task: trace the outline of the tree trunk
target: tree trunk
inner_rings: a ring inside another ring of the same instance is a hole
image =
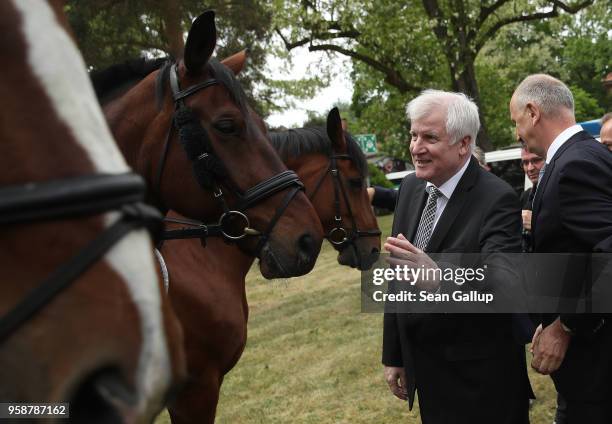
[[[458,63],[450,63],[450,67],[453,90],[464,93],[473,99],[474,102],[478,105],[480,122],[481,126],[477,138],[477,145],[481,147],[485,152],[493,150],[493,146],[489,138],[483,109],[480,99],[478,84],[477,84],[474,65],[475,59],[466,54],[459,56],[463,58],[460,69]]]
[[[160,3],[161,13],[164,23],[164,35],[168,43],[167,50],[171,56],[178,59],[183,56],[184,46],[183,31],[181,23],[181,17],[180,0],[166,0]]]

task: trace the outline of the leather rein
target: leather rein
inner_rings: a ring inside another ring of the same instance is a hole
[[[161,216],[157,210],[142,203],[145,197],[145,183],[141,177],[132,173],[124,174],[98,174],[5,187],[0,189],[0,225],[4,226],[54,220],[75,218],[95,215],[117,210],[121,214],[117,220],[66,262],[53,271],[49,276],[27,294],[22,300],[0,319],[0,343],[9,337],[12,333],[75,281],[82,274],[105,255],[107,251],[131,231],[145,227],[155,234],[161,229]]]

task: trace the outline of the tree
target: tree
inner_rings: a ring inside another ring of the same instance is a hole
[[[478,84],[481,91],[482,105],[489,127],[489,132],[494,145],[500,147],[514,142],[514,131],[508,117],[507,105],[516,85],[528,74],[543,72],[550,74],[567,83],[574,94],[576,117],[578,121],[598,118],[605,110],[609,110],[610,106],[601,82],[605,75],[612,70],[612,64],[609,59],[612,55],[612,38],[610,20],[612,13],[612,2],[596,0],[593,5],[575,15],[566,15],[558,19],[531,23],[521,23],[501,29],[496,37],[483,48],[476,62]]]
[[[503,27],[522,22],[538,22],[544,19],[558,17],[561,13],[574,14],[592,4],[594,0],[579,0],[574,2],[558,0],[537,2],[531,1],[492,0],[488,1],[452,0],[413,0],[405,2],[382,0],[374,2],[366,0],[349,2],[339,0],[333,1],[303,0],[297,5],[290,1],[276,1],[277,10],[283,10],[276,17],[276,31],[283,40],[287,51],[307,44],[309,51],[328,51],[345,55],[379,73],[386,84],[403,94],[416,92],[426,87],[437,86],[464,92],[473,98],[480,107],[482,128],[478,142],[487,151],[493,147],[487,133],[487,123],[482,110],[482,104],[476,71],[476,60],[480,51],[490,42]],[[441,76],[439,70],[445,68],[446,72]]]
[[[223,58],[244,49],[249,48],[249,64],[240,76],[241,82],[257,111],[264,116],[275,106],[274,102],[285,87],[282,83],[276,84],[262,73],[266,62],[271,32],[271,14],[266,2],[259,0],[245,0],[239,3],[220,0],[211,0],[203,3],[199,0],[102,0],[95,2],[85,2],[77,0],[68,0],[66,7],[67,14],[86,62],[91,69],[99,69],[143,55],[156,57],[165,56],[180,57],[184,46],[184,37],[194,18],[207,9],[215,9],[218,35],[217,56]]]

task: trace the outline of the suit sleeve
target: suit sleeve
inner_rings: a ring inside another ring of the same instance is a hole
[[[382,362],[384,366],[402,367],[403,364],[400,337],[398,324],[397,321],[397,313],[387,304],[386,307],[383,322],[383,335],[382,358]],[[395,204],[400,197],[403,189],[405,178],[397,191],[393,190],[394,194],[393,209],[395,209]],[[400,217],[402,216],[403,211],[398,210],[394,217],[394,221]],[[394,282],[389,282],[389,293],[394,289]],[[394,227],[396,227],[396,223],[394,222]],[[386,191],[389,189],[382,189]]]
[[[612,279],[609,255],[599,253],[612,253],[612,174],[612,169],[609,162],[596,158],[578,160],[567,163],[560,172],[559,189],[559,194],[562,225],[587,249],[598,254],[592,258],[589,274],[591,289],[610,303],[610,290],[609,283]],[[595,333],[600,328],[602,320],[600,316],[594,315],[561,314],[561,321],[576,334],[588,336]]]
[[[484,217],[480,234],[480,251],[483,253],[496,252],[517,253],[521,253],[521,211],[518,197],[513,191],[506,191],[497,197]]]
[[[375,193],[372,201],[372,205],[379,208],[384,208],[393,211],[395,210],[397,195],[398,192],[394,189],[389,188],[385,188],[378,186],[374,186]]]
[[[527,288],[521,270],[520,257],[514,253],[520,253],[522,249],[521,229],[522,225],[521,219],[520,202],[517,195],[510,189],[497,198],[485,217],[480,235],[481,251],[482,259],[487,268],[485,281],[488,287],[483,290],[493,292],[498,305],[507,305],[502,308],[518,311],[527,311]]]
[[[612,252],[612,170],[607,162],[587,160],[578,160],[567,163],[560,172],[559,193],[562,225],[586,246],[592,246],[591,251],[596,252]]]

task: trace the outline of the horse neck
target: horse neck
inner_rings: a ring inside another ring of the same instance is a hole
[[[153,181],[154,166],[152,162],[153,155],[151,151],[157,143],[161,143],[166,131],[171,122],[170,110],[171,106],[166,105],[162,111],[157,110],[155,95],[155,75],[159,71],[155,71],[122,95],[110,101],[103,106],[104,114],[108,124],[123,155],[129,166],[145,178],[150,185]]]
[[[0,157],[0,166],[3,170],[0,182],[4,185],[69,177],[96,172],[114,173],[127,171],[127,167],[113,141],[98,104],[80,54],[64,28],[54,24],[48,27],[43,37],[55,41],[53,50],[46,49],[40,41],[41,31],[31,31],[32,25],[24,26],[18,37],[6,37],[2,43],[1,50],[12,52],[10,62],[3,68],[3,76],[0,82],[0,95],[7,107],[3,109],[0,125],[0,136],[4,143],[3,153]]]

